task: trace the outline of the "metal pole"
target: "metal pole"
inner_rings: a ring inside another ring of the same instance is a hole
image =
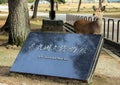
[[[53,20],[55,19],[55,15],[54,6],[54,0],[50,0],[50,8],[49,17],[52,21]]]

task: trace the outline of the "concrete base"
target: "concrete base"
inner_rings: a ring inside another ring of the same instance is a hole
[[[41,22],[43,23],[41,31],[46,31],[59,32],[63,32],[63,21],[61,20],[51,20],[47,19],[49,20],[45,19]]]

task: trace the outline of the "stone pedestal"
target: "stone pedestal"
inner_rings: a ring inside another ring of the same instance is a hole
[[[41,22],[43,23],[41,31],[46,31],[59,32],[63,32],[63,21],[61,20],[51,20],[47,19],[49,20],[45,19]]]

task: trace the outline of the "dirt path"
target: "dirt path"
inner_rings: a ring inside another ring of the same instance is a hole
[[[0,85],[87,85],[89,84],[81,83],[80,81],[74,80],[65,79],[53,77],[47,77],[41,76],[29,75],[13,74],[9,74],[9,67],[0,67],[2,70],[0,70]],[[118,78],[113,78],[100,75],[94,75],[93,79],[93,83],[89,85],[118,85],[120,84],[120,79]]]

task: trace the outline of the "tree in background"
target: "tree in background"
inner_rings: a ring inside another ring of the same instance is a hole
[[[83,1],[79,0],[78,7],[77,13],[78,12],[80,11],[81,2]]]
[[[9,36],[8,43],[14,45],[21,46],[24,42],[27,36],[30,31],[30,24],[29,15],[27,3],[27,0],[8,0],[9,14],[5,24],[3,27],[3,30],[5,26],[6,28],[4,29],[7,29],[9,34]]]
[[[40,0],[35,0],[34,5],[31,6],[33,6],[32,10],[33,8],[33,12],[32,19],[33,19],[37,17],[37,14],[38,4]]]
[[[58,11],[58,4],[61,3],[65,3],[65,0],[54,0],[54,1],[56,4],[56,11]]]
[[[7,3],[7,0],[0,0],[0,4]]]
[[[103,3],[106,1],[104,0],[100,1]]]
[[[99,0],[99,7],[102,7],[102,0]]]
[[[34,5],[31,6],[31,9],[33,9],[33,13],[32,18],[33,19],[37,17],[37,13],[38,5],[40,0],[35,0]],[[61,3],[65,3],[65,0],[54,0],[54,1],[56,4],[56,11],[58,11],[58,4]],[[49,0],[45,0],[49,2],[51,1]]]
[[[80,8],[82,0],[79,0],[78,7],[77,13],[78,12],[80,12]],[[102,3],[106,1],[104,0],[99,0],[99,7],[102,7]]]

